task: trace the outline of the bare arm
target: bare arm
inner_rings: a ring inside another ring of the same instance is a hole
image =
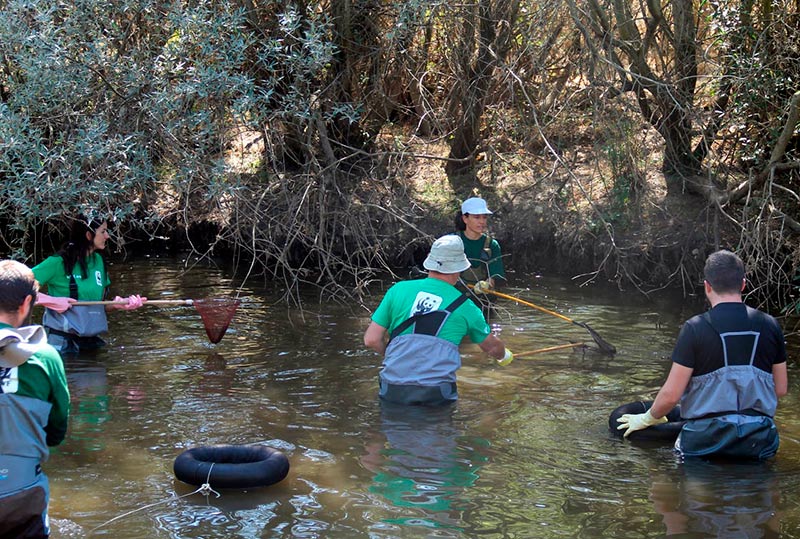
[[[686,367],[677,363],[673,363],[667,379],[659,391],[653,405],[650,410],[651,415],[657,419],[666,415],[677,405],[687,386],[691,378],[693,372],[692,368]]]
[[[479,344],[479,346],[486,354],[495,359],[502,359],[505,354],[505,344],[496,336],[490,334],[484,341]]]
[[[773,379],[775,384],[776,397],[780,398],[786,395],[788,391],[788,385],[787,362],[776,364],[774,364],[772,370]]]
[[[386,343],[387,329],[373,321],[370,324],[364,334],[364,345],[382,355],[385,353]]]

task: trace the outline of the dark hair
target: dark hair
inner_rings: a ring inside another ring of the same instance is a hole
[[[466,231],[466,224],[463,219],[463,214],[461,210],[458,210],[455,216],[454,223],[456,231]]]
[[[38,292],[38,284],[34,277],[33,273],[28,267],[21,263],[11,260],[2,260],[0,263],[0,311],[6,313],[11,313],[17,311],[24,301],[26,297],[32,296],[34,301]]]
[[[58,253],[62,257],[66,274],[70,276],[76,264],[80,265],[82,277],[86,279],[88,275],[87,258],[92,248],[95,235],[95,231],[108,220],[104,217],[95,217],[90,220],[85,215],[81,215],[74,219],[70,230],[68,242],[64,243]],[[86,236],[88,231],[89,237]]]
[[[745,271],[743,261],[734,253],[727,250],[720,250],[709,255],[706,261],[704,269],[704,278],[711,286],[716,293],[737,293],[741,292],[743,280],[745,276]]]

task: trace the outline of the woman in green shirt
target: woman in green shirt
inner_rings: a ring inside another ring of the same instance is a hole
[[[73,305],[78,301],[102,301],[110,283],[100,251],[104,249],[109,238],[108,223],[105,218],[88,219],[80,215],[73,223],[68,240],[57,253],[32,268],[36,279],[42,287],[47,289],[47,294],[38,293],[37,304],[46,307],[42,322],[48,334],[48,342],[63,354],[98,348],[106,343],[99,337],[108,331],[106,309],[117,309],[132,310],[141,307],[146,298],[134,294],[127,298],[115,297],[113,301],[128,302],[111,305]]]
[[[490,289],[494,289],[499,280],[505,280],[505,274],[500,247],[499,243],[488,234],[488,216],[493,213],[488,208],[484,198],[473,197],[465,200],[455,218],[456,229],[464,244],[465,253],[472,266],[462,273],[462,277],[469,283],[475,285],[474,291],[484,293]]]

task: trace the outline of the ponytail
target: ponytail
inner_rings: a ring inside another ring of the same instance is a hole
[[[466,224],[463,219],[463,215],[461,211],[462,210],[458,210],[455,216],[454,223],[456,231],[466,231]]]

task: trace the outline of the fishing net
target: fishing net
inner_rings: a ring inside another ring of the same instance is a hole
[[[589,332],[595,342],[598,346],[600,352],[609,355],[615,355],[617,351],[615,346],[606,341],[593,329],[584,322],[575,321],[561,314],[532,303],[513,296],[492,290],[489,290],[488,293],[511,300],[524,305],[528,306],[576,325],[585,329]],[[474,289],[474,285],[467,285],[469,287]]]
[[[617,351],[615,346],[609,343],[602,338],[595,330],[588,326],[585,322],[581,322],[573,321],[573,323],[577,325],[586,329],[590,334],[602,353],[609,355],[615,355]]]
[[[208,298],[194,300],[193,305],[202,318],[207,335],[210,341],[215,344],[219,342],[225,334],[236,311],[240,303],[239,300],[224,298]]]

